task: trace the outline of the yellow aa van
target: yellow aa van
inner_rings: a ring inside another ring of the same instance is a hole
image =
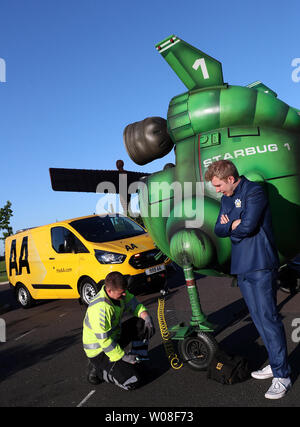
[[[95,215],[68,220],[21,231],[7,238],[5,242],[5,255],[7,274],[17,300],[23,308],[27,308],[33,305],[34,300],[79,298],[84,304],[88,304],[100,289],[107,274],[112,271],[118,271],[127,277],[128,287],[134,294],[138,287],[145,284],[164,286],[166,275],[166,258],[154,245],[153,241],[143,227],[124,215],[113,215]]]

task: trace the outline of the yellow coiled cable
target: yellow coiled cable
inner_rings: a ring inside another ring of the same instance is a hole
[[[184,365],[180,361],[174,349],[173,343],[171,339],[170,335],[165,318],[164,311],[165,303],[165,299],[162,297],[158,297],[158,307],[157,314],[159,326],[165,350],[171,366],[174,369],[179,369]]]

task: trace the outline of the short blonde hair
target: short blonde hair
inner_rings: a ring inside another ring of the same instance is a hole
[[[115,272],[111,272],[106,276],[105,280],[105,284],[106,288],[113,290],[120,289],[126,290],[127,288],[127,282],[125,278],[120,272],[114,271]]]
[[[236,167],[231,161],[227,160],[218,160],[220,161],[216,161],[209,165],[208,169],[205,173],[205,181],[211,181],[215,175],[219,179],[223,180],[227,179],[230,176],[234,176],[235,180],[239,178],[239,174],[238,171]]]

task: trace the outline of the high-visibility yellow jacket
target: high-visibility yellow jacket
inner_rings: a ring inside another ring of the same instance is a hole
[[[120,360],[125,353],[118,343],[121,331],[121,320],[124,312],[129,312],[138,317],[142,312],[147,310],[132,294],[126,291],[126,296],[120,301],[120,306],[113,304],[113,301],[107,296],[104,285],[99,292],[91,302],[88,307],[83,323],[83,347],[87,357],[92,358],[104,351],[112,362]]]

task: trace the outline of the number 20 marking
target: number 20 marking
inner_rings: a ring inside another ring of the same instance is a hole
[[[204,58],[200,58],[195,61],[192,67],[193,69],[197,71],[200,66],[203,76],[204,79],[208,79],[209,77],[208,71],[206,65],[205,60]]]

